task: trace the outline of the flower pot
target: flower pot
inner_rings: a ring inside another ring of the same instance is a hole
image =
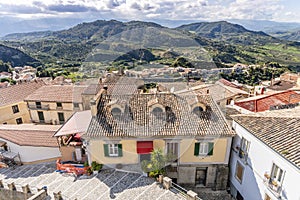
[[[97,175],[98,173],[98,171],[93,171],[93,175]]]

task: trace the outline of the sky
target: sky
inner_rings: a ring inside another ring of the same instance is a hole
[[[267,20],[283,22],[300,22],[300,0],[97,0],[99,1],[91,0],[0,0],[0,17],[10,17],[24,19],[33,19],[54,17],[92,19],[92,18],[103,19],[132,20],[157,21],[164,20],[198,20],[213,21],[233,19],[246,19]]]

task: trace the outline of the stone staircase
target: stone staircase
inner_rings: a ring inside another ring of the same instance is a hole
[[[45,163],[42,164],[18,166],[15,168],[0,168],[0,186],[5,189],[16,190],[20,192],[30,192],[35,194],[45,186],[49,195],[49,199],[55,199],[54,194],[61,194],[63,199],[78,200],[107,200],[111,199],[120,200],[128,199],[133,200],[155,200],[180,200],[185,198],[179,194],[174,193],[169,190],[163,189],[160,184],[154,181],[154,179],[146,177],[139,173],[130,172],[111,169],[102,169],[97,175],[76,177],[71,174],[67,174],[56,172],[55,163]]]

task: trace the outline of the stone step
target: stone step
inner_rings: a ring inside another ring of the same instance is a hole
[[[99,195],[99,193],[102,194],[108,190],[109,188],[108,186],[104,184],[96,177],[94,177],[86,184],[82,187],[82,189],[73,195],[72,194],[71,199],[84,199],[89,197],[87,196],[94,195]]]

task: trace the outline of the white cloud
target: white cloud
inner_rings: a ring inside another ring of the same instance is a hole
[[[279,13],[288,13],[288,11],[283,12],[284,8],[280,3],[284,0],[198,0],[116,0],[34,0],[16,0],[10,1],[4,0],[0,0],[0,14],[4,15],[11,14],[16,14],[22,16],[29,15],[27,16],[55,15],[60,16],[67,15],[82,16],[77,13],[95,13],[104,12],[105,16],[104,17],[108,19],[113,16],[119,18],[131,20],[137,19],[141,20],[151,18],[170,19],[175,19],[218,20],[224,20],[233,18],[240,19],[280,19]],[[282,14],[287,18],[293,16],[293,19],[300,16],[294,12],[287,14]]]

